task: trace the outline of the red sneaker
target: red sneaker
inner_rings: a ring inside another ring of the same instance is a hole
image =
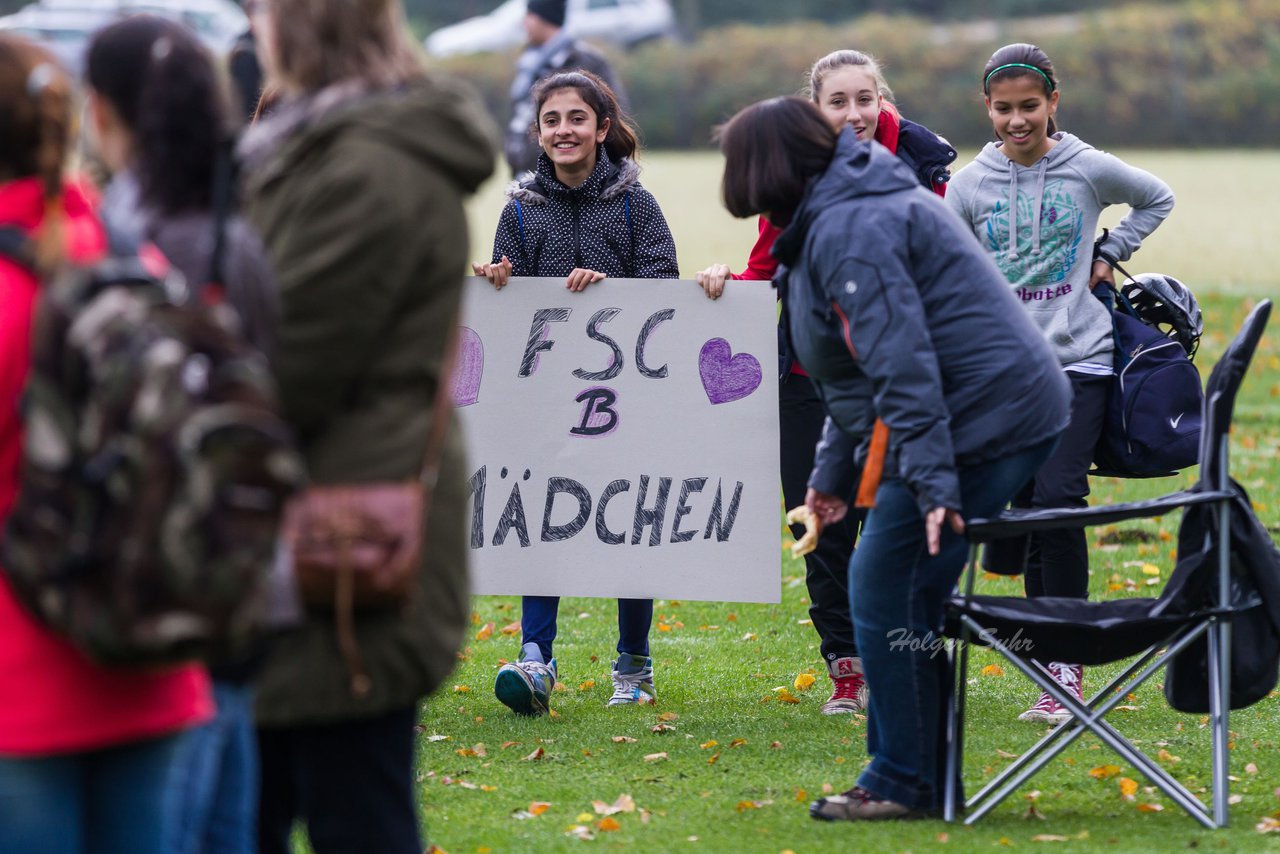
[[[829,662],[828,667],[834,688],[832,696],[820,707],[823,715],[850,714],[865,711],[868,701],[868,689],[863,675],[862,660],[858,657],[844,657]]]

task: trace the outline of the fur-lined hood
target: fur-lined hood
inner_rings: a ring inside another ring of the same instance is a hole
[[[591,195],[605,202],[620,196],[638,184],[640,169],[632,158],[624,158],[617,162],[611,160],[603,146],[599,146],[597,164],[590,177],[579,187],[569,188],[555,177],[554,167],[545,154],[539,156],[536,171],[525,172],[508,185],[505,196],[508,201],[516,200],[524,204],[537,205],[546,204],[548,196],[570,198],[576,195]]]

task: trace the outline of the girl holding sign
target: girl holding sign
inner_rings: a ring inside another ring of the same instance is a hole
[[[922,185],[943,196],[949,175],[947,167],[957,155],[948,143],[921,125],[902,119],[891,100],[892,93],[875,58],[856,50],[838,50],[819,59],[810,70],[808,94],[836,134],[848,126],[861,141],[873,139],[890,150],[912,169]],[[809,614],[820,639],[820,651],[833,683],[833,694],[822,707],[823,715],[849,714],[863,711],[867,703],[867,692],[850,613],[847,569],[858,531],[860,513],[823,529],[814,550],[805,555],[807,585],[811,603]],[[787,508],[801,505],[826,414],[809,376],[780,341],[785,362],[779,387],[782,490]],[[719,298],[727,279],[770,281],[779,266],[770,251],[781,230],[762,215],[757,240],[744,273],[733,275],[726,264],[715,264],[695,276],[711,299]],[[798,540],[804,532],[801,525],[792,525],[792,532]]]
[[[639,170],[634,160],[639,143],[609,87],[595,75],[581,70],[557,74],[539,83],[533,92],[537,124],[533,130],[542,148],[535,171],[525,175],[512,186],[496,232],[492,263],[473,265],[474,271],[501,289],[512,276],[564,277],[567,289],[577,292],[607,277],[678,279],[678,268],[673,238],[655,199],[637,181]],[[522,601],[522,647],[518,661],[501,666],[494,684],[497,699],[520,715],[547,714],[557,671],[553,653],[559,597],[525,596]],[[648,639],[653,613],[653,600],[618,599],[618,657],[611,668],[614,691],[608,705],[651,703],[656,699]]]

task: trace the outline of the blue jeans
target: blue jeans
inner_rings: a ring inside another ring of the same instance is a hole
[[[521,618],[522,644],[536,643],[542,653],[544,662],[550,662],[553,656],[553,643],[557,633],[557,618],[559,597],[541,596],[524,596],[522,600],[522,614]],[[644,657],[649,655],[648,637],[653,615],[653,600],[647,599],[617,599],[619,639],[617,647],[618,652]]]
[[[0,758],[0,852],[38,852],[48,854],[165,854],[170,852],[168,823],[174,814],[174,797],[170,785],[175,760],[186,733],[95,751],[36,758]]]
[[[174,815],[170,825],[173,834],[172,849],[176,854],[253,854],[257,844],[258,763],[254,719],[254,693],[252,685],[219,680],[213,685],[218,714],[212,721],[191,731],[180,748],[173,786],[175,793]]]
[[[870,694],[867,747],[871,760],[857,783],[878,797],[926,811],[940,805],[944,779],[945,705],[953,686],[941,635],[945,600],[954,588],[965,563],[968,545],[964,537],[944,527],[937,556],[927,554],[924,523],[914,497],[903,480],[893,479],[881,484],[849,566],[851,603],[857,641]],[[1057,437],[1008,456],[958,470],[963,517],[987,517],[1001,510],[1038,469],[1057,444]]]

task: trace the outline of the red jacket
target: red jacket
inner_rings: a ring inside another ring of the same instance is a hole
[[[206,720],[214,711],[208,679],[203,667],[191,665],[146,672],[109,671],[93,664],[61,637],[49,631],[20,607],[0,569],[0,755],[33,756],[97,749],[169,733]],[[12,508],[17,490],[22,437],[18,405],[29,368],[30,330],[38,286],[33,274],[8,259],[0,256],[0,527]],[[74,185],[66,188],[63,229],[67,256],[75,262],[91,262],[105,251],[105,239],[88,194]],[[33,232],[41,225],[44,209],[41,188],[36,179],[21,179],[0,185],[0,223]]]
[[[777,260],[771,255],[771,247],[782,232],[762,215],[759,219],[759,232],[757,240],[750,253],[747,268],[740,274],[731,274],[733,279],[753,281],[771,281],[779,265]],[[900,115],[892,104],[885,101],[880,113],[874,139],[896,154],[898,146]],[[807,376],[800,364],[794,360],[791,365],[791,373]],[[933,190],[940,196],[945,195],[945,184],[936,184]]]

